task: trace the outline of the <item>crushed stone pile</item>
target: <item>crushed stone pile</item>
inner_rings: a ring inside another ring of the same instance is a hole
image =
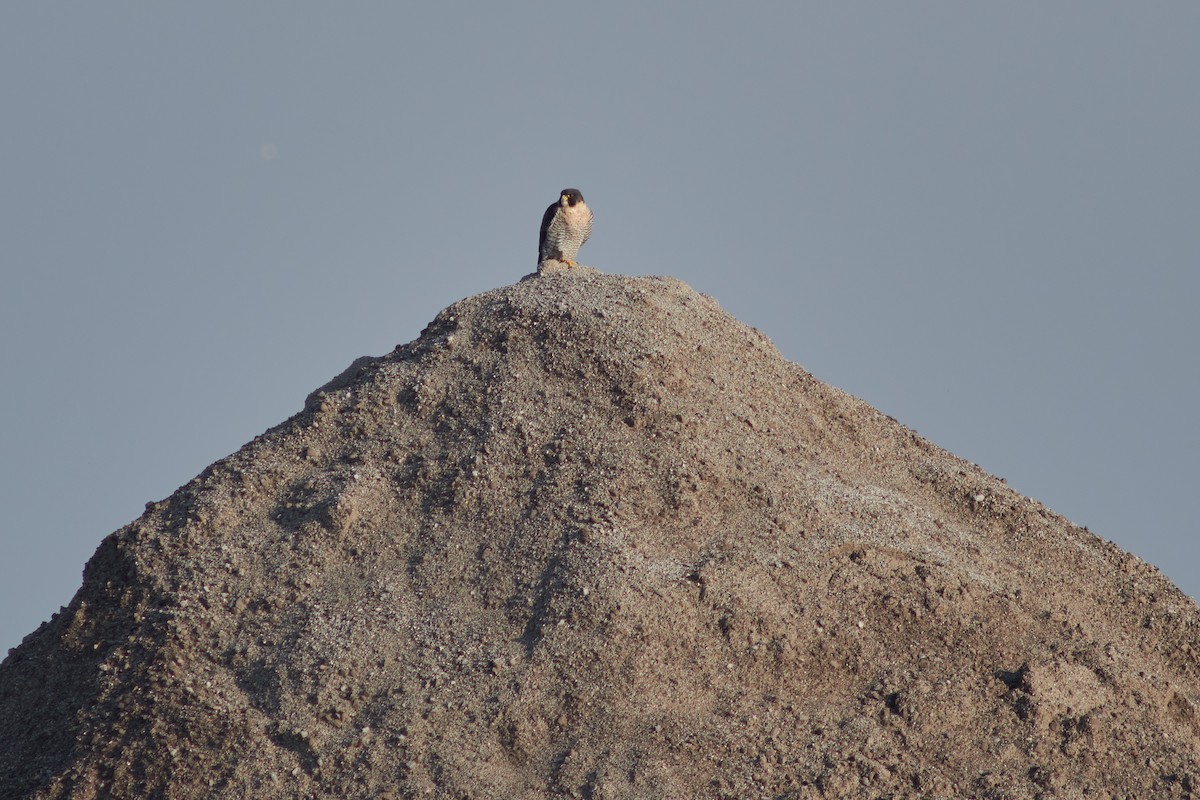
[[[464,300],[441,312],[417,340],[381,358],[364,358],[309,397],[303,411],[212,466],[100,545],[71,604],[14,648],[0,667],[0,796],[7,798],[873,798],[1188,797],[1197,792],[1200,688],[1198,607],[1152,568],[782,358],[767,339],[675,279],[548,273]]]

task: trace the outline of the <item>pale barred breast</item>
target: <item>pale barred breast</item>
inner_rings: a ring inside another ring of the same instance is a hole
[[[579,249],[591,234],[592,214],[586,204],[580,203],[573,207],[560,208],[551,221],[547,228],[545,240],[540,256],[543,261],[551,258],[566,261],[573,261]]]
[[[565,223],[559,246],[565,260],[573,261],[578,251],[590,236],[592,225],[592,213],[589,207],[584,203],[580,203],[575,206],[563,209],[563,215]]]

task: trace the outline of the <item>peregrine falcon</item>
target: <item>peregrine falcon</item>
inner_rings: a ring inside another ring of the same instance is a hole
[[[590,236],[592,225],[592,214],[578,189],[569,188],[561,190],[559,200],[548,207],[543,217],[539,234],[539,265],[548,260],[557,260],[571,267],[576,266],[575,258],[578,251]]]

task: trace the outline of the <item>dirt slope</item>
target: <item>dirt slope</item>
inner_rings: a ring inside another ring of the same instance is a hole
[[[380,359],[362,359],[308,400],[304,411],[222,460],[101,544],[69,609],[28,637],[0,666],[0,797],[636,798],[1185,797],[1195,790],[1200,733],[1197,606],[1151,568],[780,357],[768,340],[677,280],[552,273],[467,299],[442,312],[417,340]]]

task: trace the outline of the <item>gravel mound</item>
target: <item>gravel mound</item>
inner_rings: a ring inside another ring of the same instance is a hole
[[[14,648],[0,667],[0,796],[16,798],[868,798],[1191,797],[1200,778],[1199,609],[1152,568],[782,358],[767,339],[679,281],[554,271],[461,301],[440,313],[417,340],[381,358],[363,358],[308,398],[303,411],[225,458],[101,543],[70,606]]]

